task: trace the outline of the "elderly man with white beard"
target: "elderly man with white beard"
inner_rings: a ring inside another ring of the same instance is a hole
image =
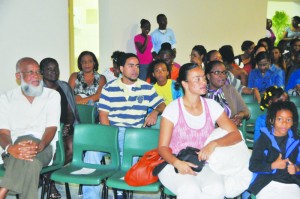
[[[53,157],[53,153],[55,149],[57,138],[56,131],[58,130],[60,122],[60,97],[59,93],[52,89],[44,88],[39,65],[34,59],[28,57],[24,57],[17,62],[16,67],[16,79],[21,82],[21,86],[6,92],[0,95],[0,141],[2,157],[5,169],[5,174],[0,185],[0,199],[5,198],[9,191],[19,195],[19,199],[38,199],[38,191],[39,174],[42,168],[50,163]]]

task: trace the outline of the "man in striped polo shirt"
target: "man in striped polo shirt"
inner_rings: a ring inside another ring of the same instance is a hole
[[[123,151],[123,146],[125,131],[127,127],[141,128],[142,127],[151,126],[155,124],[157,120],[157,116],[162,113],[166,105],[161,97],[156,92],[153,86],[144,81],[138,79],[139,73],[139,61],[136,55],[131,53],[125,53],[120,60],[120,70],[122,74],[122,77],[108,83],[103,87],[99,102],[99,119],[101,124],[115,126],[119,127],[119,134],[118,138],[121,157],[122,161]],[[83,186],[83,199],[92,199],[99,198],[100,186]],[[95,164],[100,162],[104,154],[99,152],[87,152],[85,156],[85,162],[93,163]],[[148,109],[152,109],[152,112],[148,114]]]

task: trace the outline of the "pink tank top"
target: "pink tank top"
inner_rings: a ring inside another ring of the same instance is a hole
[[[201,100],[203,100],[204,108],[205,112],[201,113],[206,115],[206,120],[203,127],[199,129],[196,129],[189,127],[184,117],[183,111],[179,100],[178,98],[179,115],[178,120],[176,124],[173,129],[172,135],[170,143],[170,148],[172,149],[172,153],[177,154],[178,154],[180,150],[187,147],[188,146],[200,149],[202,148],[204,144],[208,137],[214,129],[214,125],[211,118],[208,106],[205,99],[201,97]]]

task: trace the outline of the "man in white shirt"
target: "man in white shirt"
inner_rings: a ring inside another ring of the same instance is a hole
[[[16,79],[21,82],[21,86],[6,92],[0,95],[0,144],[2,148],[1,151],[5,169],[5,174],[0,185],[0,199],[5,198],[8,190],[20,195],[19,198],[33,199],[38,198],[37,192],[40,172],[43,167],[48,165],[52,159],[57,139],[56,131],[58,130],[60,122],[60,94],[52,89],[44,88],[39,66],[35,60],[26,56],[18,61],[16,67]],[[0,163],[3,163],[1,158]]]

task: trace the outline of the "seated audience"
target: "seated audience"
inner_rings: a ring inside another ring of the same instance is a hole
[[[271,64],[276,66],[278,68],[282,69],[284,72],[285,74],[287,71],[286,65],[283,54],[282,53],[278,47],[273,47],[271,51]]]
[[[119,127],[118,139],[121,161],[123,156],[123,145],[126,128],[140,128],[155,125],[159,114],[161,114],[165,107],[163,100],[156,92],[152,85],[139,79],[138,80],[139,72],[139,61],[137,55],[130,53],[125,53],[120,60],[120,70],[122,74],[122,77],[107,83],[104,87],[100,97],[98,109],[99,109],[99,120],[102,125],[109,125]],[[83,188],[83,199],[96,199],[100,198],[100,186],[88,186],[86,184]],[[100,164],[104,154],[106,153],[100,152],[87,151],[84,158],[84,161],[91,164]],[[154,110],[148,114],[147,111],[150,108]]]
[[[100,95],[102,90],[102,88],[106,83],[106,78],[98,73],[98,67],[99,65],[96,57],[93,52],[88,51],[84,51],[79,55],[78,60],[78,69],[81,71],[72,73],[69,79],[69,84],[73,90],[74,91],[75,99],[77,104],[87,104],[92,105],[99,100]]]
[[[252,50],[251,59],[251,68],[247,70],[249,71],[248,73],[249,75],[252,70],[253,69],[257,68],[257,66],[256,59],[255,59],[257,54],[261,52],[266,52],[266,48],[265,48],[262,44],[258,45],[255,46],[253,52]]]
[[[251,55],[253,50],[255,46],[254,42],[247,40],[243,42],[241,46],[241,49],[244,53],[235,57],[235,63],[245,70],[248,74],[250,73],[251,63]],[[247,70],[248,69],[250,70]]]
[[[245,86],[242,85],[240,80],[238,79],[229,71],[228,74],[226,84],[231,84],[239,93],[248,94],[254,95],[258,102],[260,102],[260,94],[257,88],[249,88]],[[216,50],[212,50],[208,52],[206,58],[206,65],[211,61],[219,61],[223,62],[222,57],[222,55]]]
[[[261,45],[265,47],[266,52],[270,53],[270,50],[273,48],[272,43],[270,39],[265,37],[265,38],[258,39],[260,40],[257,42],[257,46],[260,46]]]
[[[233,49],[231,45],[223,45],[219,50],[220,53],[222,57],[223,62],[226,67],[226,69],[232,73],[237,79],[241,80],[241,84],[244,86],[247,86],[248,80],[248,75],[246,71],[235,64],[234,59],[234,54]]]
[[[168,79],[168,78],[170,71],[165,61],[161,60],[154,60],[150,65],[150,71],[152,75],[151,79],[151,83],[155,85],[153,85],[158,95],[164,99],[166,105],[167,105],[174,100],[182,96],[183,94],[182,90],[180,88],[179,90],[175,89],[175,81],[171,79]]]
[[[113,66],[104,70],[103,73],[103,74],[105,77],[107,81],[107,83],[118,78],[119,78],[120,74],[120,70],[119,67],[118,62],[120,58],[124,53],[125,52],[119,51],[114,51],[111,57],[113,64]]]
[[[175,54],[173,50],[171,49],[171,45],[168,43],[163,43],[161,49],[158,54],[159,59],[161,59],[165,61],[167,63],[170,70],[169,78],[173,80],[176,80],[178,76],[179,70],[180,67],[176,67],[175,64],[174,60],[175,58]],[[150,76],[151,78],[151,74],[149,74]]]
[[[292,47],[291,45],[290,58],[289,65],[287,65],[287,71],[286,80],[287,82],[293,72],[298,69],[300,69],[300,39],[296,39],[298,40],[292,40],[291,43]]]
[[[200,45],[195,45],[197,46],[194,46],[190,55],[190,62],[196,64],[204,70],[204,63],[205,57],[207,52],[204,46]]]
[[[58,80],[60,72],[58,63],[55,59],[51,58],[44,58],[40,63],[40,69],[43,76],[44,86],[45,87],[56,90],[60,94],[61,98],[61,108],[60,123],[64,123],[64,129],[62,129],[65,152],[65,164],[70,163],[72,159],[73,147],[72,149],[73,141],[73,135],[74,125],[79,123],[79,117],[77,112],[75,100],[73,92],[68,83],[63,81]],[[59,198],[61,197],[53,182],[51,189],[50,198]],[[48,179],[50,174],[45,176]]]
[[[298,69],[294,71],[291,75],[289,79],[285,89],[286,89],[287,92],[288,90],[288,94],[294,96],[298,96],[300,92],[300,69]]]
[[[39,64],[33,58],[25,57],[19,60],[16,65],[16,71],[15,76],[17,80],[21,85],[14,89],[0,94],[0,141],[2,158],[0,158],[0,163],[4,164],[5,172],[0,184],[0,198],[4,199],[9,191],[19,195],[20,199],[38,199],[38,189],[40,173],[43,167],[47,166],[53,158],[53,153],[56,149],[56,142],[58,138],[56,133],[60,126],[60,94],[52,89],[43,87],[43,82]]]
[[[178,199],[187,198],[191,199],[208,198],[224,198],[225,194],[224,181],[223,176],[212,171],[208,165],[205,165],[201,172],[196,172],[191,169],[197,165],[184,161],[180,160],[172,154],[178,154],[178,152],[188,146],[201,149],[197,157],[201,160],[209,160],[210,156],[217,147],[229,146],[241,141],[241,136],[237,128],[234,124],[227,116],[223,109],[218,103],[211,99],[200,97],[206,94],[206,78],[203,70],[198,65],[191,63],[183,65],[180,69],[179,76],[176,83],[184,89],[184,96],[170,103],[163,112],[160,128],[160,135],[158,149],[160,155],[168,164],[162,169],[158,175],[161,183],[176,195]],[[210,142],[204,146],[205,141],[214,129],[216,123],[229,133],[225,136]],[[178,173],[175,172],[174,167],[178,170]],[[168,149],[171,148],[172,152]]]
[[[291,42],[290,41],[296,38],[300,39],[300,18],[299,16],[295,16],[293,17],[291,22],[292,22],[290,27],[287,27],[283,35],[283,39],[282,40]]]
[[[270,88],[269,86],[263,94],[260,105],[260,109],[263,111],[265,111],[273,102],[284,101],[289,101],[289,98],[287,94],[282,88],[275,86],[271,86]],[[260,129],[264,127],[266,127],[266,114],[262,114],[257,118],[255,123],[254,138],[254,142],[257,141],[261,133]]]
[[[225,66],[222,62],[218,61],[212,61],[207,64],[205,70],[205,74],[207,78],[208,82],[208,91],[206,96],[211,99],[215,100],[217,102],[223,107],[226,114],[233,122],[235,125],[240,126],[243,119],[248,119],[250,115],[249,110],[243,100],[242,97],[232,85],[226,85],[227,76],[228,72]]]
[[[44,58],[40,63],[40,68],[43,75],[44,87],[50,88],[56,90],[60,94],[61,98],[61,110],[60,123],[64,123],[63,136],[66,156],[65,157],[65,164],[69,163],[72,159],[72,144],[74,125],[79,123],[79,118],[77,110],[73,92],[67,82],[58,80],[60,74],[59,65],[55,59],[51,58]]]
[[[300,151],[299,136],[297,132],[299,118],[295,103],[286,101],[288,102],[280,102],[272,103],[268,109],[266,123],[268,127],[260,129],[262,132],[260,137],[254,145],[250,162],[249,168],[254,174],[252,182],[249,188],[250,192],[255,195],[257,199],[285,198],[294,199],[300,199]]]
[[[261,52],[255,57],[258,68],[252,70],[250,73],[248,80],[248,86],[251,88],[258,88],[260,93],[263,93],[269,87],[275,85],[279,87],[284,87],[284,80],[282,76],[280,76],[280,74],[275,72],[270,69],[271,62],[270,61],[270,56],[265,52]]]

